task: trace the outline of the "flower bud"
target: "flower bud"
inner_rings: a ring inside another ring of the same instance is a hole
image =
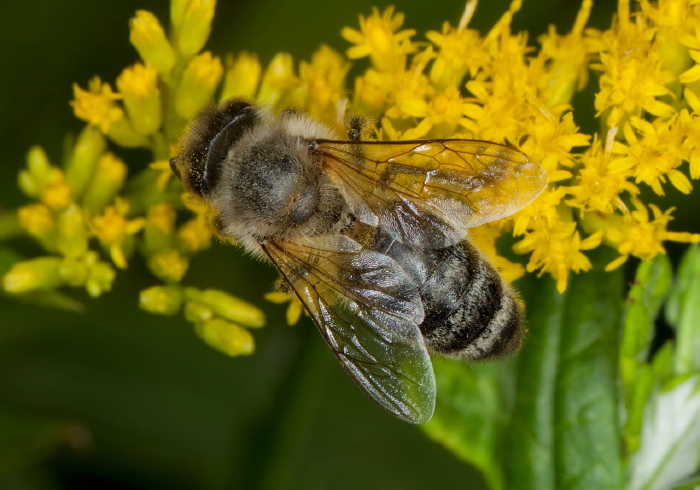
[[[167,249],[158,252],[151,256],[148,262],[149,267],[152,273],[157,277],[166,282],[174,281],[179,282],[187,271],[189,265],[188,260],[175,250]]]
[[[72,287],[76,287],[84,285],[88,278],[89,270],[87,265],[84,260],[81,260],[73,258],[66,258],[61,263],[59,270],[59,274],[62,281],[65,284]]]
[[[294,73],[292,56],[286,53],[278,53],[270,63],[263,77],[260,90],[258,96],[258,100],[262,103],[272,106],[277,106],[283,98],[291,92],[299,83],[298,79]]]
[[[216,4],[216,0],[176,0],[171,3],[171,18],[174,29],[174,41],[178,51],[183,57],[188,58],[195,55],[202,49],[208,38],[211,30],[211,24],[214,14]]]
[[[152,254],[160,250],[167,248],[171,248],[173,243],[176,214],[172,204],[161,202],[150,207],[147,214],[144,230],[144,250],[146,254]]]
[[[27,169],[20,171],[18,178],[18,184],[21,190],[29,197],[38,198],[51,179],[52,173],[52,168],[44,149],[38,146],[34,146],[29,151],[26,158],[27,164]]]
[[[81,132],[73,149],[65,169],[65,179],[67,183],[73,190],[76,196],[81,196],[90,180],[92,179],[100,157],[106,148],[106,141],[100,131],[92,127],[86,127]]]
[[[261,66],[256,55],[245,52],[241,52],[237,59],[229,55],[226,59],[226,72],[224,78],[221,100],[225,100],[232,97],[239,97],[254,98],[261,76]]]
[[[108,263],[99,261],[91,267],[89,277],[86,283],[86,290],[91,297],[98,297],[104,292],[110,291],[116,274],[113,268]]]
[[[237,323],[240,323],[248,327],[262,327],[265,322],[265,317],[263,312],[255,306],[243,300],[222,291],[211,289],[201,291],[193,288],[186,288],[185,293],[188,300],[192,300],[200,302],[210,307],[215,314],[222,317]]]
[[[215,318],[196,325],[195,332],[210,346],[230,356],[247,355],[252,354],[254,350],[254,339],[248,330],[220,318]]]
[[[72,258],[77,258],[83,256],[86,252],[88,248],[88,234],[86,225],[81,208],[73,204],[60,214],[58,220],[58,237],[57,239],[58,249],[65,257]]]
[[[125,163],[111,152],[107,152],[100,157],[97,163],[97,167],[93,178],[86,190],[83,200],[83,204],[93,215],[97,215],[103,212],[107,205],[113,202],[117,194],[121,189],[125,181],[127,173],[127,167]]]
[[[135,17],[131,19],[129,23],[130,31],[130,41],[144,61],[153,65],[157,71],[165,76],[169,76],[172,69],[176,62],[176,54],[166,38],[165,33],[157,18],[150,12],[143,10],[138,10]]]
[[[213,98],[213,95],[222,77],[223,69],[221,62],[218,57],[213,57],[210,52],[205,52],[192,59],[184,70],[181,82],[177,89],[175,100],[175,108],[177,113],[182,117],[189,120],[202,106]]]
[[[148,137],[136,131],[131,122],[130,119],[123,118],[111,125],[107,135],[117,145],[129,148],[144,147],[148,147],[150,143]]]
[[[177,235],[178,245],[183,252],[188,253],[193,253],[208,248],[211,243],[212,233],[206,221],[203,217],[197,217],[183,224],[179,230]]]
[[[42,257],[34,259],[20,262],[13,265],[3,278],[3,286],[4,290],[10,293],[23,293],[40,289],[44,290],[56,288],[62,284],[59,272],[61,259],[57,257]]]
[[[56,222],[53,214],[49,208],[43,204],[33,204],[21,207],[18,211],[18,218],[20,226],[41,243],[44,248],[49,251],[56,251],[57,247],[56,243],[57,241]]]
[[[158,86],[158,75],[156,69],[151,65],[136,64],[131,67],[124,69],[117,79],[117,87],[123,98],[123,102],[132,125],[136,132],[145,135],[151,135],[159,130],[162,120],[161,95]]]
[[[200,302],[196,301],[188,301],[185,306],[184,313],[186,320],[192,323],[196,324],[205,321],[209,320],[214,317],[213,311],[206,305]]]
[[[143,290],[140,294],[140,307],[144,310],[154,314],[168,315],[172,315],[178,312],[182,303],[182,294],[179,288],[164,286],[156,286]]]

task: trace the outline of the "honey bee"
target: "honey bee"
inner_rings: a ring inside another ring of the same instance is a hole
[[[429,353],[465,359],[481,359],[511,352],[519,347],[522,335],[521,311],[514,292],[467,239],[468,229],[515,213],[536,198],[548,184],[545,169],[516,149],[491,142],[457,139],[388,142],[362,139],[367,130],[363,117],[347,117],[344,137],[299,111],[289,110],[276,114],[237,97],[203,109],[190,124],[180,141],[180,151],[171,163],[187,192],[206,201],[215,210],[214,227],[219,235],[233,238],[250,254],[273,262],[289,289],[296,294],[346,372],[372,400],[394,416],[412,423],[422,423],[432,418],[437,390]]]

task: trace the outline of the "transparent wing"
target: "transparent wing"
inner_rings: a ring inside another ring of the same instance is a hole
[[[372,141],[358,142],[315,140],[310,147],[311,153],[320,157],[329,176],[340,189],[356,217],[364,223],[384,228],[395,238],[405,243],[432,248],[439,248],[453,244],[465,238],[468,228],[511,215],[527,205],[543,191],[547,183],[547,174],[541,166],[516,149],[494,143],[472,140],[438,140],[391,142]]]
[[[395,261],[387,256],[374,251],[364,249],[354,241],[342,235],[332,237],[300,243],[266,243],[263,248],[301,300],[323,336],[347,373],[373,401],[397,417],[412,423],[423,423],[432,417],[435,400],[435,381],[430,359],[418,326],[425,316],[418,291]]]

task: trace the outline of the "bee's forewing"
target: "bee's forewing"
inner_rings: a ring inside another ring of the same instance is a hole
[[[317,243],[310,240],[303,244],[286,242],[282,244],[267,243],[264,249],[303,303],[330,347],[348,374],[372,400],[397,417],[412,423],[423,423],[431,418],[435,402],[435,381],[431,363],[419,328],[424,316],[422,303],[417,289],[394,260],[377,252],[360,248],[351,251],[343,245],[329,244],[331,240],[350,241],[347,237],[337,236]]]
[[[421,247],[440,248],[454,244],[466,237],[467,229],[511,215],[524,207],[537,197],[547,185],[547,174],[540,165],[516,149],[498,144],[473,140],[436,140],[393,142],[350,142],[319,140],[313,150],[323,161],[328,174],[340,190],[357,219],[372,226],[380,226],[401,242]]]

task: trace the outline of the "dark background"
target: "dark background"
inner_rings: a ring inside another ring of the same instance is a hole
[[[137,259],[116,280],[114,291],[95,301],[78,292],[71,292],[88,306],[83,315],[51,310],[0,297],[0,488],[306,488],[483,488],[479,474],[428,439],[416,428],[389,417],[370,403],[343,373],[308,319],[291,328],[284,324],[282,307],[268,304],[261,297],[275,278],[274,271],[243,256],[233,248],[218,245],[195,259],[185,281],[193,286],[221,288],[262,306],[268,313],[268,326],[256,332],[257,353],[249,358],[229,358],[205,346],[181,317],[167,318],[150,315],[137,308],[138,291],[157,282]],[[84,87],[94,74],[111,83],[123,68],[138,59],[128,40],[128,21],[137,8],[151,10],[167,26],[168,2],[149,0],[109,2],[31,0],[5,3],[0,21],[0,149],[0,209],[12,209],[25,202],[15,183],[29,146],[42,144],[55,164],[61,160],[66,134],[78,132],[82,126],[68,106],[74,81]],[[218,54],[248,50],[258,53],[264,65],[278,51],[292,52],[296,60],[307,59],[322,42],[342,51],[349,46],[338,34],[345,24],[356,28],[358,13],[368,14],[375,2],[270,1],[236,2],[220,0],[208,48]],[[566,32],[573,22],[578,5],[570,0],[527,1],[513,23],[514,30],[529,29],[531,42],[553,22]],[[439,30],[446,19],[456,26],[464,7],[464,2],[395,2],[398,11],[406,12],[405,28],[417,28],[419,40],[426,30]],[[485,33],[508,7],[507,0],[482,1],[471,24]],[[591,25],[606,28],[616,2],[597,2]],[[149,161],[147,152],[121,152],[135,172]],[[42,252],[30,242],[14,241],[11,248],[30,258]],[[576,121],[593,131],[592,110]],[[577,96],[589,99],[592,107],[592,91]],[[676,229],[689,229],[681,220]]]

